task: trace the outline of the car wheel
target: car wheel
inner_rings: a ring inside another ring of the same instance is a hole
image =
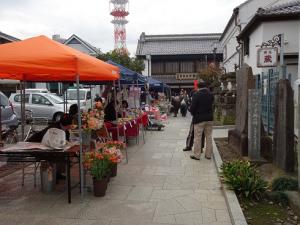
[[[62,112],[58,112],[54,114],[56,115],[53,116],[53,122],[58,122],[61,118],[63,115],[63,113]]]

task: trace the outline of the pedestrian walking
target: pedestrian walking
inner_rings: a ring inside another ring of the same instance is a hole
[[[211,159],[212,151],[212,138],[213,116],[213,105],[214,99],[213,95],[210,91],[206,86],[206,84],[202,79],[198,83],[198,90],[194,93],[190,109],[191,113],[193,117],[192,121],[194,128],[194,148],[193,155],[190,155],[191,159],[200,160],[201,154],[201,147],[202,135],[204,131],[206,142],[205,140],[206,145],[205,158]]]

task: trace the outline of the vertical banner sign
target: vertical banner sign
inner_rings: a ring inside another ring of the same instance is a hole
[[[261,90],[255,89],[249,89],[248,96],[248,155],[251,161],[252,160],[260,160],[261,156],[260,157],[261,147]]]

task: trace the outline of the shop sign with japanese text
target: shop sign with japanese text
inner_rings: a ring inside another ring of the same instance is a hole
[[[278,48],[274,47],[275,48],[262,48],[258,49],[257,54],[257,67],[277,67],[278,63]]]

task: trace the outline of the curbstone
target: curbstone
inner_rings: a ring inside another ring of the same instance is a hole
[[[222,182],[221,183],[222,188],[225,198],[232,224],[235,225],[247,225],[247,222],[244,215],[239,203],[236,195],[233,191],[228,189],[224,186]],[[215,166],[216,166],[219,175],[220,177],[221,170],[220,168],[223,162],[219,153],[215,142],[213,138],[213,150]]]

